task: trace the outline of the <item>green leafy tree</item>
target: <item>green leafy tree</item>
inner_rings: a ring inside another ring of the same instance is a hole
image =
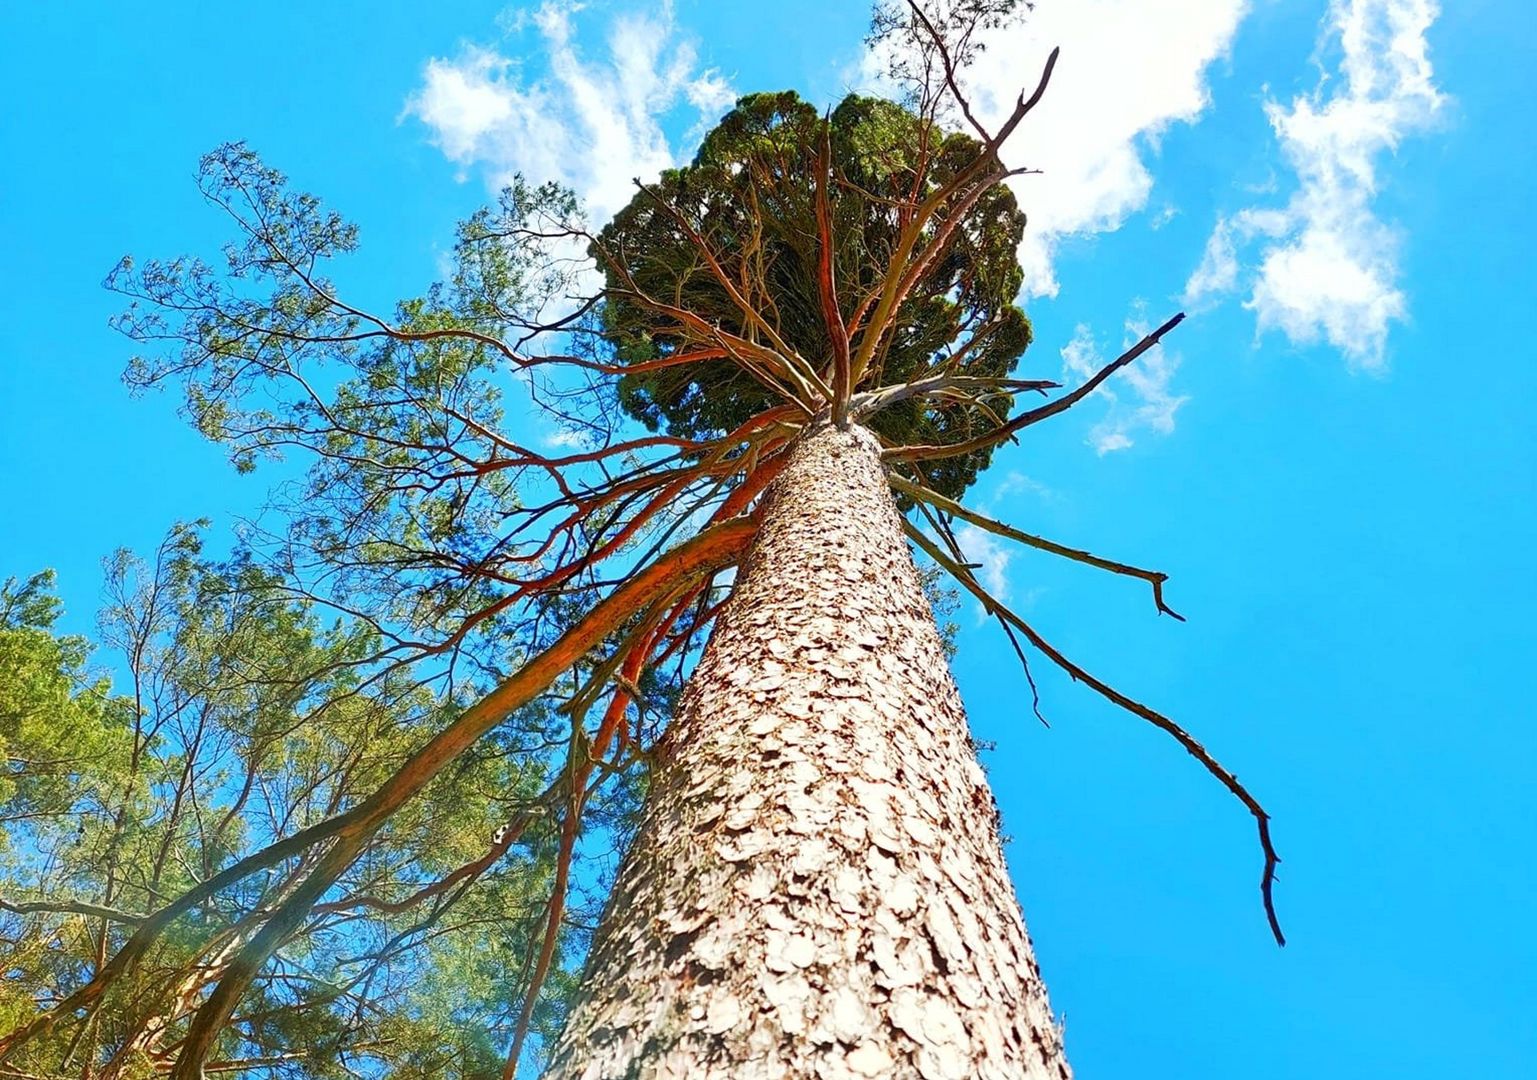
[[[105,683],[92,677],[87,667],[88,645],[84,637],[54,633],[61,606],[53,594],[54,574],[45,571],[22,583],[12,579],[0,586],[0,741],[7,767],[0,777],[0,802],[5,808],[6,833],[0,833],[0,843],[25,833],[36,822],[56,816],[86,792],[97,796],[108,779],[107,766],[123,743],[122,717],[107,698]]]
[[[152,910],[280,837],[323,820],[377,785],[457,709],[456,696],[433,695],[413,676],[359,666],[379,649],[367,631],[321,623],[312,603],[246,558],[218,565],[201,558],[198,530],[179,527],[148,565],[124,552],[112,557],[97,646],[114,651],[126,678],[116,695],[91,667],[85,638],[57,636],[50,574],[4,587],[1,651],[9,771],[3,809],[10,847],[0,873],[0,906],[8,913],[0,1028],[23,1025],[38,1003],[67,997],[91,979]],[[521,1002],[518,971],[538,947],[542,898],[553,872],[555,835],[542,818],[551,785],[548,757],[535,749],[550,737],[548,711],[536,705],[511,718],[376,836],[327,901],[283,944],[211,1051],[220,1068],[329,1078],[362,1068],[419,1076],[482,1076],[500,1072],[495,1034]],[[83,1026],[33,1041],[20,1060],[31,1074],[112,1077],[158,1071],[175,1050],[202,995],[220,978],[249,930],[251,912],[277,900],[306,867],[303,855],[190,911],[92,1008]],[[530,1023],[545,1038],[557,1027],[572,975],[559,965]],[[597,808],[622,828],[623,800]],[[560,964],[581,936],[568,933]]]

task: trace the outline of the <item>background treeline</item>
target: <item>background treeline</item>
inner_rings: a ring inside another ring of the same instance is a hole
[[[0,1030],[13,1030],[90,981],[148,913],[276,840],[344,811],[373,790],[485,686],[465,665],[445,666],[438,686],[414,668],[381,666],[378,636],[318,606],[248,556],[221,562],[204,558],[197,526],[177,527],[147,560],[122,552],[108,560],[105,603],[94,638],[60,633],[51,573],[5,583],[0,602],[0,928]],[[548,807],[560,794],[558,766],[571,724],[541,701],[511,717],[387,823],[336,889],[290,937],[243,1002],[207,1070],[293,1076],[498,1076],[544,925],[558,838]],[[210,898],[156,940],[149,954],[76,1024],[60,1026],[25,1046],[5,1067],[5,1076],[143,1077],[168,1068],[187,1018],[267,911],[304,875],[317,853],[309,849]],[[634,800],[635,784],[611,784],[588,812],[587,838],[557,957],[533,1017],[536,1036],[556,1028]],[[502,642],[500,652],[516,658],[529,642]]]

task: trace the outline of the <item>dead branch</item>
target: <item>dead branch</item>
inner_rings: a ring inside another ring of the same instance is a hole
[[[1054,648],[1026,622],[994,597],[969,574],[910,522],[904,521],[904,528],[911,539],[983,603],[985,610],[997,613],[1026,637],[1032,644],[1075,681],[1082,682],[1110,701],[1170,735],[1214,777],[1236,797],[1255,818],[1264,859],[1261,883],[1262,900],[1269,925],[1278,945],[1285,946],[1285,939],[1274,907],[1273,888],[1276,868],[1280,861],[1271,840],[1268,814],[1250,792],[1192,736],[1172,720],[1136,701],[1095,677]]]
[[[976,438],[947,446],[907,446],[883,451],[882,458],[889,461],[929,460],[960,455],[991,447],[1014,436],[1017,432],[1065,411],[1091,393],[1115,372],[1135,360],[1159,342],[1163,336],[1184,320],[1185,314],[1180,312],[1104,367],[1085,383],[1053,402],[1022,414],[1001,427]]]
[[[959,503],[902,477],[894,471],[887,471],[891,484],[898,490],[985,530],[1047,552],[1113,573],[1145,580],[1151,585],[1155,605],[1158,611],[1182,622],[1185,618],[1164,603],[1162,588],[1168,578],[1167,574],[1140,568],[1106,559],[1090,552],[1072,548],[1014,528],[965,507]]]

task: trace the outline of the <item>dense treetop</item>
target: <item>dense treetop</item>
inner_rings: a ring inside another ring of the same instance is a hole
[[[840,313],[867,310],[899,256],[911,210],[975,162],[983,148],[969,135],[950,132],[890,101],[851,94],[825,118],[792,91],[748,95],[706,136],[691,165],[665,172],[657,185],[644,187],[599,235],[593,247],[612,291],[604,310],[605,328],[620,358],[633,364],[676,355],[689,346],[673,315],[629,296],[629,289],[663,299],[743,338],[785,344],[821,370],[832,370],[835,350],[819,285],[823,215],[833,242],[829,273]],[[999,380],[1011,373],[1030,341],[1030,324],[1015,302],[1023,277],[1015,255],[1027,221],[1008,186],[997,183],[950,200],[943,226],[955,231],[944,253],[924,264],[871,357],[861,388],[901,385],[936,368]],[[690,438],[724,435],[775,403],[784,391],[730,355],[621,377],[618,389],[624,408],[651,428]],[[1011,412],[1013,396],[1002,387],[969,400],[905,398],[870,416],[869,425],[894,445],[949,444],[980,434]],[[987,463],[991,447],[935,463],[929,478],[936,491],[957,497]],[[701,242],[736,287],[734,296],[702,252]]]

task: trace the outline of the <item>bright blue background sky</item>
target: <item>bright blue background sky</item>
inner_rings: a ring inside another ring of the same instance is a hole
[[[1398,238],[1390,264],[1408,303],[1379,357],[1257,330],[1245,289],[1207,300],[1170,343],[1180,363],[1160,392],[1185,398],[1170,432],[1131,424],[1132,447],[1100,455],[1091,444],[1143,400],[1124,388],[1117,406],[1094,401],[1001,456],[972,499],[1030,530],[1170,571],[1169,599],[1191,622],[1156,619],[1142,590],[1023,553],[1001,568],[1013,598],[1050,640],[1133,695],[1167,711],[1204,740],[1270,806],[1284,863],[1277,897],[1292,944],[1277,951],[1265,929],[1256,886],[1260,863],[1249,817],[1170,742],[1037,665],[1051,731],[1034,723],[1008,646],[966,609],[958,672],[1003,807],[1015,879],[1081,1077],[1527,1077],[1537,1056],[1537,887],[1531,795],[1537,764],[1533,551],[1536,547],[1531,176],[1537,171],[1526,68],[1537,44],[1524,4],[1462,0],[1427,30],[1435,85],[1447,96],[1434,122],[1378,157],[1369,208]],[[130,399],[117,379],[129,349],[104,324],[116,305],[97,283],[121,255],[209,251],[223,234],[190,182],[199,154],[238,137],[362,224],[364,249],[345,282],[376,305],[418,290],[435,275],[454,222],[486,196],[485,178],[521,151],[474,146],[451,164],[432,140],[446,135],[403,113],[431,58],[464,64],[469,41],[525,62],[500,74],[500,89],[543,76],[548,38],[511,30],[494,3],[267,5],[215,16],[210,5],[7,5],[0,15],[0,238],[0,476],[0,577],[56,566],[73,628],[89,628],[100,585],[99,559],[117,545],[148,549],[174,520],[207,515],[224,525],[259,505],[267,477],[240,478],[176,418],[169,398]],[[1210,102],[1194,116],[1131,139],[1153,180],[1147,200],[1118,211],[1118,228],[1064,237],[1054,252],[1059,295],[1030,300],[1038,340],[1025,369],[1055,376],[1081,324],[1112,350],[1137,299],[1155,322],[1175,309],[1219,216],[1288,205],[1299,179],[1279,152],[1262,105],[1312,91],[1338,60],[1338,44],[1316,49],[1331,10],[1325,0],[1252,3],[1223,53],[1197,73]],[[746,8],[679,1],[670,33],[738,90],[792,86],[823,102],[841,92],[858,58],[864,6],[787,0]],[[1085,119],[1144,92],[1130,74],[1123,85],[1067,83],[1057,107]],[[596,65],[617,5],[581,12],[571,31]],[[668,148],[686,156],[691,109],[657,107]],[[1171,3],[1163,33],[1182,32]]]

